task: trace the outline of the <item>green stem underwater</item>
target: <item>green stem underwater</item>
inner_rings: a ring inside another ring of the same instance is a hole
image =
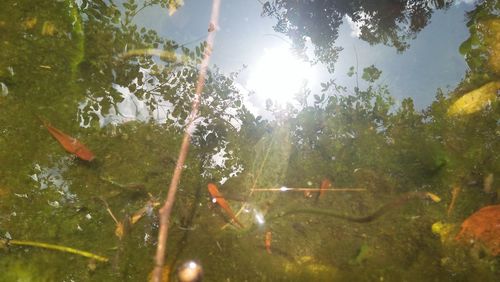
[[[89,258],[94,259],[101,262],[108,262],[108,258],[101,256],[85,251],[80,250],[65,246],[56,245],[47,243],[31,241],[13,240],[7,240],[1,239],[0,241],[1,245],[5,245],[6,246],[10,245],[29,246],[48,249],[75,254]]]

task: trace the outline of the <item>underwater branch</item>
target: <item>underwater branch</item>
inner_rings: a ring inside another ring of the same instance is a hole
[[[429,199],[436,203],[441,201],[440,197],[435,194],[428,192],[407,192],[395,198],[389,202],[383,205],[376,210],[372,213],[368,215],[359,217],[335,213],[335,212],[328,210],[313,208],[301,208],[288,210],[281,214],[267,221],[270,221],[281,217],[290,215],[295,214],[310,214],[323,215],[341,219],[353,222],[364,223],[372,222],[388,212],[394,210],[399,207],[404,205],[408,202],[413,199]]]
[[[255,192],[285,192],[289,191],[294,192],[317,192],[321,189],[316,188],[294,188],[283,187],[279,188],[255,188],[250,190],[250,191]],[[320,190],[322,191],[339,192],[348,192],[363,191],[367,191],[367,189],[365,188],[325,188]]]
[[[195,97],[192,104],[191,113],[189,117],[189,121],[186,127],[179,154],[169,188],[166,200],[159,212],[160,224],[158,239],[158,243],[155,258],[155,265],[152,277],[152,281],[158,282],[162,281],[162,270],[164,263],[168,234],[168,225],[171,212],[175,200],[175,196],[189,148],[192,133],[195,127],[195,121],[198,115],[202,92],[205,82],[205,78],[215,38],[215,29],[209,29],[207,39],[207,47],[201,63],[195,93]],[[212,6],[210,26],[218,27],[218,20],[220,0],[213,0]]]

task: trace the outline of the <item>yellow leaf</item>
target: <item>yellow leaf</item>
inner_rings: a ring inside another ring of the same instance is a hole
[[[51,36],[53,36],[56,32],[57,31],[56,27],[54,23],[50,21],[46,21],[43,23],[42,30],[42,35]]]
[[[133,215],[131,218],[131,224],[134,225],[136,223],[143,217],[147,210],[147,208],[146,207],[139,210],[135,213]]]
[[[130,221],[131,225],[133,225],[139,221],[148,211],[148,210],[152,210],[154,208],[160,205],[160,203],[159,202],[152,199],[149,201],[148,201],[144,207],[136,211],[132,216]]]
[[[123,238],[124,232],[124,224],[120,222],[119,221],[116,225],[115,234],[120,240]]]
[[[23,28],[27,30],[34,28],[37,23],[37,18],[35,17],[28,17],[22,24]]]
[[[495,102],[497,99],[498,91],[500,91],[500,82],[494,81],[483,85],[483,86],[468,93],[461,97],[453,103],[450,107],[447,112],[449,116],[455,116],[471,114],[481,110],[491,103]]]
[[[441,198],[435,194],[433,193],[427,192],[426,194],[432,201],[436,202],[440,202],[441,200]]]

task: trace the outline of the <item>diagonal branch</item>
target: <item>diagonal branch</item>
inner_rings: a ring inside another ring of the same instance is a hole
[[[171,212],[175,199],[176,192],[188,151],[192,134],[195,128],[195,122],[198,116],[199,107],[201,100],[201,95],[205,82],[205,78],[215,38],[215,29],[209,27],[209,32],[207,38],[207,47],[200,67],[195,96],[192,106],[191,113],[189,117],[189,121],[186,127],[180,150],[180,151],[169,188],[167,198],[163,206],[159,211],[160,221],[160,226],[158,238],[158,243],[155,258],[155,266],[153,273],[152,280],[156,282],[160,282],[162,277],[162,269],[164,264],[167,241],[168,233],[168,225]],[[210,27],[217,27],[220,3],[220,0],[213,0],[210,24]]]

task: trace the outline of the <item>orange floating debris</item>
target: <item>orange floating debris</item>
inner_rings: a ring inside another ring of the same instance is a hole
[[[487,252],[494,256],[500,255],[500,205],[491,205],[483,208],[473,214],[462,223],[460,232],[458,234],[455,239],[461,242],[478,242],[485,248]]]
[[[40,118],[47,129],[56,140],[63,146],[66,151],[75,155],[79,158],[86,161],[92,161],[95,157],[93,153],[83,144],[76,139],[66,134],[58,129],[54,127],[47,121],[41,118]]]

